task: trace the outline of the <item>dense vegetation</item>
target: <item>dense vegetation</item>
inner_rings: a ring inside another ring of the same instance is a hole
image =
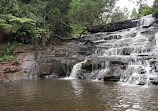
[[[71,27],[72,25],[73,31],[74,33],[79,32],[81,32],[85,26],[94,25],[104,23],[106,23],[106,19],[107,19],[109,14],[112,13],[112,9],[114,6],[116,0],[72,0],[72,1],[70,5],[71,9],[70,9],[68,14],[70,22],[71,22]],[[103,13],[107,13],[107,17],[106,15],[104,18]]]
[[[133,11],[131,17],[136,17],[141,16],[139,17],[145,16],[151,14],[155,17],[158,18],[158,0],[155,0],[152,7],[150,7],[146,4],[141,2],[143,1],[142,0],[138,0],[141,1],[139,5],[139,8],[138,13],[135,12],[135,8]]]
[[[122,10],[119,7],[113,10],[116,0],[0,0],[0,57],[0,61],[8,58],[8,55],[13,56],[14,55],[13,50],[23,44],[30,44],[42,46],[45,46],[49,44],[53,44],[58,42],[62,39],[68,37],[73,33],[80,33],[85,27],[91,25],[95,25],[110,22],[116,22],[120,20],[124,20],[128,19],[128,12],[126,9]],[[133,10],[131,17],[133,18],[139,16],[139,15],[143,16],[152,13],[156,17],[158,17],[158,0],[155,0],[153,7],[150,7],[141,3],[140,7],[139,14],[137,14],[136,10]],[[10,59],[14,57],[9,57]]]
[[[110,8],[114,8],[113,7],[115,3],[115,0],[0,0],[0,44],[1,42],[0,49],[0,61],[4,59],[9,56],[14,56],[13,51],[18,45],[16,44],[31,44],[36,45],[45,46],[48,44],[56,43],[61,40],[61,38],[69,37],[71,33],[80,33],[86,25],[90,25],[99,24],[103,22],[102,15],[103,12],[111,12]],[[7,53],[6,50],[10,50]],[[9,57],[12,58],[14,57]]]
[[[115,0],[1,0],[0,3],[0,24],[2,32],[0,36],[1,41],[5,41],[5,40],[9,41],[13,39],[25,43],[30,43],[33,41],[46,43],[48,41],[55,40],[60,38],[67,37],[72,33],[72,29],[75,27],[83,28],[86,24],[87,25],[99,24],[105,21],[102,18],[102,14],[106,12],[111,12],[111,10],[114,6],[115,2]],[[7,34],[7,38],[3,36]],[[75,30],[74,33],[75,33],[79,30]]]
[[[70,32],[71,32],[71,28],[69,24],[67,15],[70,7],[69,7],[71,0],[1,0],[0,3],[0,44],[1,42],[0,49],[0,61],[5,60],[3,59],[7,60],[13,58],[14,53],[13,52],[15,48],[19,47],[18,43],[19,44],[30,44],[44,46],[47,44],[50,44],[55,42],[60,38],[69,36]]]

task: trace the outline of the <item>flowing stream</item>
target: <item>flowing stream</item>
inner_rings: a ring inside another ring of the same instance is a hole
[[[80,72],[82,65],[83,64],[88,61],[86,60],[82,62],[80,62],[78,63],[73,66],[72,71],[70,74],[69,78],[72,79],[76,79],[79,72]]]
[[[91,59],[92,69],[91,73],[88,72],[87,76],[88,75],[87,79],[98,80],[105,80],[105,77],[109,74],[114,77],[121,78],[118,80],[127,84],[138,85],[146,85],[146,86],[158,83],[158,73],[157,75],[158,68],[158,64],[157,66],[158,61],[157,57],[158,49],[158,30],[157,26],[153,26],[149,28],[142,28],[143,26],[147,26],[151,24],[154,20],[154,19],[151,14],[140,19],[139,22],[138,27],[127,29],[122,30],[114,32],[107,32],[92,34],[83,35],[83,37],[91,41],[96,44],[96,48],[94,49],[94,53],[87,59]],[[77,67],[76,69],[77,64],[73,67],[72,72],[73,72],[70,76],[70,77],[74,76],[75,72],[79,73],[79,71]],[[81,65],[79,68],[83,69],[82,68]],[[86,63],[86,61],[83,62]]]

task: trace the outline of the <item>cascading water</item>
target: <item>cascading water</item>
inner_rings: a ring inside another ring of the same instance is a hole
[[[82,65],[83,64],[88,61],[86,60],[82,62],[80,62],[74,65],[71,72],[69,77],[66,78],[68,79],[77,79],[77,77],[80,72]]]
[[[157,59],[158,53],[158,28],[153,26],[149,28],[142,28],[142,26],[147,26],[151,24],[154,20],[151,15],[141,18],[140,21],[139,26],[134,28],[119,30],[121,31],[109,32],[111,33],[106,32],[102,33],[90,34],[88,36],[91,36],[90,38],[87,38],[87,35],[83,35],[85,38],[91,40],[92,42],[96,44],[96,50],[95,50],[93,55],[91,55],[89,59],[92,59],[92,69],[91,73],[88,72],[88,78],[90,74],[92,76],[89,77],[95,80],[108,80],[104,78],[106,77],[114,77],[119,78],[120,81],[130,84],[137,85],[150,85],[153,83],[158,83],[158,57]],[[76,77],[77,74],[81,67],[82,63],[85,63],[86,61],[79,63],[74,66],[71,74],[70,77]]]
[[[155,19],[153,18],[151,14],[146,16],[145,16],[141,18],[141,26],[147,26],[151,24]]]

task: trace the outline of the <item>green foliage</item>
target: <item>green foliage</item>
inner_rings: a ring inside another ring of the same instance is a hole
[[[10,34],[10,40],[8,36],[7,38],[9,42],[11,40],[20,41],[24,43],[30,43],[30,41],[42,41],[42,44],[44,44],[43,41],[48,41],[48,39],[51,39],[58,36],[63,37],[68,37],[71,32],[71,27],[70,27],[67,14],[70,7],[69,5],[71,2],[71,0],[1,0],[0,3],[0,24],[5,32],[9,32],[4,34]],[[41,29],[46,30],[47,34],[43,34],[42,37],[45,40],[41,40],[41,35],[39,34],[37,29]],[[47,37],[49,36],[53,37],[51,38]]]
[[[74,34],[78,34],[82,33],[83,30],[87,28],[86,27],[80,23],[76,24],[72,24],[69,26],[71,26],[73,30],[72,33]]]
[[[0,17],[1,21],[4,20],[2,21],[6,21],[5,22],[1,22],[0,25],[3,30],[3,32],[4,34],[2,35],[7,35],[5,34],[9,35],[7,37],[3,37],[3,40],[7,42],[10,41],[20,41],[24,43],[24,42],[31,43],[31,39],[34,35],[35,37],[35,22],[36,24],[35,20],[30,19],[26,18],[21,18],[14,16],[10,14],[6,15],[8,14],[0,14]]]
[[[138,16],[138,14],[135,7],[132,11],[132,13],[130,17],[133,18],[139,17]]]
[[[4,62],[4,58],[0,58],[0,64],[3,60]]]
[[[5,55],[1,58],[0,59],[0,63],[6,60],[9,61],[14,60],[16,58],[14,56],[10,55]]]
[[[86,26],[101,24],[102,24],[107,17],[108,16],[104,16],[104,20],[103,17],[103,16],[105,12],[109,14],[112,13],[112,10],[114,6],[116,0],[72,0],[71,4],[70,5],[71,8],[68,13],[69,19],[71,23],[71,26],[73,30],[72,32],[75,33],[81,33],[85,27]]]
[[[12,28],[13,32],[16,33],[16,31],[22,28],[22,26],[26,25],[27,24],[35,25],[35,21],[31,19],[23,18],[16,17],[10,14],[6,15],[7,14],[0,14],[0,24],[5,30],[7,27]]]
[[[0,0],[0,13],[3,14],[11,14],[15,16],[20,16],[22,13],[20,9],[19,2],[18,0]]]
[[[0,30],[3,29],[3,34],[1,34],[0,36],[4,35],[3,36],[3,39],[5,39],[5,42],[12,41],[16,41],[24,43],[39,43],[44,45],[49,41],[50,43],[57,38],[69,37],[69,35],[73,32],[73,33],[77,33],[82,32],[80,31],[86,27],[83,26],[88,25],[95,25],[104,22],[102,18],[103,12],[107,12],[108,13],[112,12],[112,8],[113,8],[116,1],[117,0],[0,0]],[[74,29],[72,32],[72,28],[74,28]]]
[[[16,49],[20,49],[22,47],[22,43],[12,42],[14,43],[7,43],[5,46],[5,55],[14,55],[17,54],[13,51]]]
[[[0,24],[6,23],[6,21],[2,19],[0,19]]]
[[[144,7],[141,11],[140,15],[142,16],[140,17],[145,16],[151,14],[152,14],[152,8],[148,6],[144,6]]]
[[[47,43],[49,39],[49,35],[47,30],[38,28],[36,30],[36,37],[35,35],[32,39],[33,42],[37,44],[38,43],[40,43],[44,46],[46,46],[46,42]]]
[[[36,21],[31,19],[25,18],[21,18],[14,16],[11,14],[0,14],[0,18],[3,18],[0,20],[8,21],[10,23],[25,24],[26,22],[26,24],[30,24],[35,25]]]
[[[153,16],[158,18],[158,0],[155,0],[153,6]]]
[[[3,32],[8,33],[10,33],[12,28],[12,25],[4,23],[4,24],[1,23],[0,25],[3,31]]]
[[[15,59],[15,57],[11,55],[4,55],[3,60],[5,60],[10,61]]]
[[[16,52],[13,50],[19,49],[23,46],[22,45],[21,43],[13,42],[14,43],[1,44],[0,47],[1,51],[0,49],[0,62],[4,61],[5,60],[11,60],[15,59],[14,55],[16,55]]]
[[[46,24],[48,29],[52,31],[50,32],[51,36],[55,37],[59,36],[61,37],[65,37],[69,36],[69,33],[71,33],[71,27],[70,27],[67,14],[70,7],[69,6],[69,5],[71,1],[72,0],[47,0],[49,1],[47,6],[46,7],[46,13],[47,11],[46,16],[47,19]]]
[[[105,10],[106,5],[107,7],[107,0],[104,1],[100,0],[95,1],[93,0],[72,0],[71,6],[71,10],[69,11],[69,15],[71,20],[73,23],[77,23],[79,22],[85,24],[83,23],[87,23],[91,25],[94,24],[94,21],[100,21],[101,17],[101,15]],[[112,1],[114,2],[116,0]]]
[[[158,18],[158,0],[155,0],[152,7],[147,6],[149,5],[144,4],[140,4],[139,11],[139,16],[145,16],[149,14],[151,14],[155,17]]]
[[[128,19],[128,15],[129,13],[127,8],[124,8],[122,11],[120,7],[116,7],[116,8],[113,13],[111,17],[111,22],[113,22],[124,21]]]

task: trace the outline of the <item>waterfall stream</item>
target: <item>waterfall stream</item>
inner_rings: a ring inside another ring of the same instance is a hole
[[[116,78],[114,77],[119,78],[119,81],[124,82],[128,84],[139,85],[150,85],[156,83],[158,83],[158,61],[157,57],[158,53],[158,29],[155,25],[149,28],[142,28],[142,26],[147,26],[148,25],[154,21],[154,17],[153,19],[151,15],[147,15],[139,20],[141,27],[139,24],[138,27],[128,29],[124,29],[119,31],[111,32],[106,32],[91,34],[84,35],[82,36],[88,40],[91,40],[96,46],[94,53],[87,59],[91,59],[92,68],[91,72],[86,72],[86,68],[85,71],[85,75],[88,79],[99,80],[106,80],[110,78],[111,77]],[[77,64],[73,66],[72,72],[70,76],[72,78],[76,78],[81,68],[82,64],[88,62],[86,61],[78,63]]]
[[[66,79],[77,79],[77,77],[80,72],[82,65],[83,64],[87,62],[87,60],[80,62],[74,65],[71,72],[69,77],[63,78]]]

